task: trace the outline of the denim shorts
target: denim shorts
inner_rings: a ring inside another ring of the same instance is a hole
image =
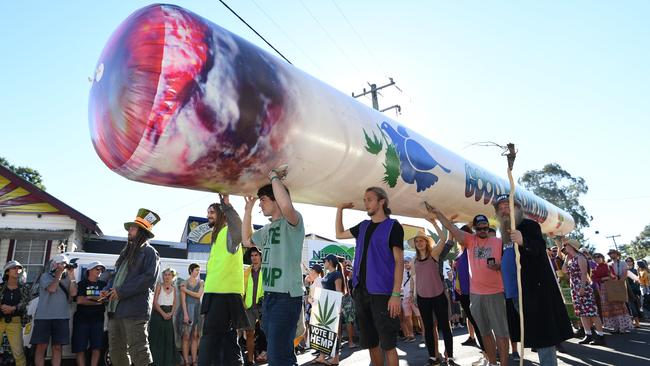
[[[72,353],[85,352],[90,344],[90,350],[100,350],[105,347],[104,340],[104,320],[99,321],[75,321],[73,325],[71,348]]]
[[[33,345],[40,344],[49,344],[51,338],[51,343],[55,345],[64,345],[69,344],[70,340],[69,319],[36,319],[34,322],[33,332],[30,343]]]

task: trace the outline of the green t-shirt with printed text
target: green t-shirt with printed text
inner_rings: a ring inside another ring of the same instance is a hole
[[[262,249],[262,273],[263,287],[266,292],[289,293],[291,297],[302,296],[304,290],[302,282],[302,275],[301,264],[302,250],[305,233],[303,220],[301,214],[297,212],[298,222],[294,227],[283,217],[266,225],[259,230],[253,233],[252,238],[253,243]]]

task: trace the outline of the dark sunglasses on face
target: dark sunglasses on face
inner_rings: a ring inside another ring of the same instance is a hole
[[[489,229],[489,227],[477,227],[476,226],[475,231],[479,232],[480,231],[488,231]]]

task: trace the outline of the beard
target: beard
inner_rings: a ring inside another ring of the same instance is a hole
[[[497,218],[499,222],[499,229],[501,234],[502,242],[507,243],[512,241],[508,232],[510,229],[510,214],[506,215],[498,215]],[[515,227],[519,225],[523,220],[523,211],[515,206]]]
[[[209,218],[208,219],[208,225],[210,228],[214,227],[215,223],[215,220],[213,220]]]
[[[377,212],[376,208],[375,210],[367,210],[367,214],[369,217],[373,217]]]

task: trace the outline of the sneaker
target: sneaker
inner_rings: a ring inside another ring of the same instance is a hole
[[[449,366],[461,366],[457,363],[456,363],[454,358],[452,357],[448,357],[446,361],[446,365]]]
[[[425,366],[435,366],[440,365],[440,360],[437,358],[429,358]]]
[[[576,332],[574,334],[574,338],[583,338],[585,335],[584,329],[582,328],[581,328]]]
[[[488,359],[483,356],[482,355],[480,359],[476,361],[471,364],[473,366],[488,366],[489,364],[489,363]]]
[[[588,344],[594,340],[593,335],[586,335],[582,340],[577,343],[579,344]]]
[[[465,341],[461,343],[461,345],[466,346],[477,346],[477,344],[475,338],[470,337]]]
[[[520,360],[520,356],[518,352],[516,351],[514,351],[511,355],[511,356],[513,360],[514,361],[518,361]]]

